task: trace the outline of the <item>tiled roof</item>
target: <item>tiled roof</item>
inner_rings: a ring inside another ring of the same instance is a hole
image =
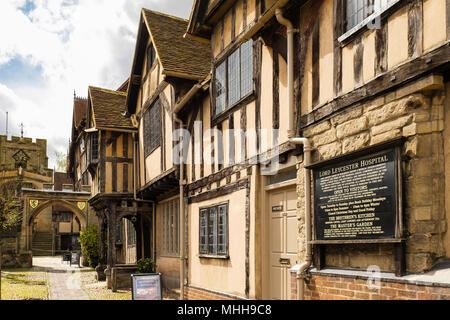
[[[81,123],[83,119],[86,119],[87,111],[88,106],[87,99],[83,99],[77,98],[78,99],[74,99],[73,116],[73,120],[75,128],[77,128]]]
[[[208,75],[211,69],[211,47],[207,44],[184,38],[188,23],[188,21],[183,19],[171,16],[145,9],[143,9],[143,14],[153,40],[162,65],[165,72],[171,72],[196,78],[202,79]]]
[[[89,86],[89,94],[93,113],[93,117],[97,128],[103,128],[132,129],[133,126],[130,119],[122,115],[125,110],[126,100],[127,94],[124,92],[120,92]]]
[[[73,181],[67,173],[55,172],[54,175],[54,190],[57,191],[62,191],[63,189],[63,184],[73,184]]]

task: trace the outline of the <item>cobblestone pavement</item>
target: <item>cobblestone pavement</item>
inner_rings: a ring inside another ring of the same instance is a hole
[[[33,257],[33,267],[39,270],[44,270],[48,273],[49,300],[89,300],[89,296],[81,288],[81,280],[80,268],[77,266],[72,266],[67,262],[62,262],[62,258],[58,256],[59,257]]]

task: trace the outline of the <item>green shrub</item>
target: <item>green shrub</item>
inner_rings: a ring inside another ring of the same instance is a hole
[[[156,271],[156,263],[152,260],[154,259],[147,258],[143,258],[145,259],[140,259],[137,263],[138,274],[151,273],[155,273]]]
[[[98,225],[91,225],[85,230],[80,231],[80,236],[79,241],[81,245],[82,251],[87,258],[89,265],[94,268],[97,266],[99,257],[98,234]]]

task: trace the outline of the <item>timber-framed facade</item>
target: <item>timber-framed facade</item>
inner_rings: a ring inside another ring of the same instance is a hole
[[[449,212],[448,128],[450,100],[450,2],[446,0],[389,0],[377,1],[327,0],[315,1],[259,0],[217,1],[195,0],[189,21],[145,9],[141,11],[137,41],[129,80],[116,92],[90,87],[88,120],[85,132],[89,135],[98,129],[98,162],[86,164],[92,176],[92,206],[99,212],[100,226],[109,225],[108,253],[102,252],[102,263],[112,269],[116,263],[115,234],[117,218],[128,217],[135,223],[137,234],[137,257],[151,257],[156,261],[165,288],[178,291],[182,299],[357,299],[449,298],[450,282],[420,275],[426,272],[445,269],[442,263],[450,259]],[[394,203],[389,207],[395,214],[395,234],[391,239],[370,237],[325,240],[318,236],[318,189],[313,171],[356,161],[378,154],[395,158],[392,162]],[[113,104],[121,111],[99,125],[94,90],[121,98]],[[367,288],[362,282],[368,280],[367,269],[376,265],[380,274],[380,288]],[[328,288],[327,284],[335,282],[341,287]],[[127,125],[110,124],[119,120]],[[419,277],[415,283],[410,276]]]

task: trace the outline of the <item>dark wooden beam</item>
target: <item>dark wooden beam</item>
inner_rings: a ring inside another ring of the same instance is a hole
[[[312,34],[312,103],[313,107],[319,103],[320,93],[320,24],[317,18]]]
[[[408,55],[411,59],[421,55],[423,51],[423,0],[416,0],[408,3]]]
[[[331,102],[317,108],[308,114],[302,116],[301,127],[305,127],[321,120],[349,106],[369,100],[388,91],[393,90],[409,82],[433,72],[446,73],[450,68],[450,62],[448,57],[450,56],[450,44],[446,43],[440,47],[407,63],[402,65],[395,69],[384,73],[363,86],[336,98]]]
[[[387,39],[388,25],[386,22],[382,22],[381,28],[375,31],[375,48],[376,52],[375,67],[375,75],[381,74],[387,71]]]
[[[333,15],[334,23],[334,64],[333,68],[334,72],[334,94],[335,96],[339,95],[342,89],[342,49],[340,43],[338,39],[344,32],[344,4],[343,0],[335,0],[334,3],[334,17]]]
[[[278,51],[274,46],[273,51],[273,59],[272,57],[273,65],[273,105],[272,113],[273,123],[273,129],[278,130],[280,127],[280,116],[279,93],[279,56]]]
[[[363,39],[363,35],[359,36],[354,42],[354,82],[356,87],[361,85],[363,81],[363,58],[364,48]]]

